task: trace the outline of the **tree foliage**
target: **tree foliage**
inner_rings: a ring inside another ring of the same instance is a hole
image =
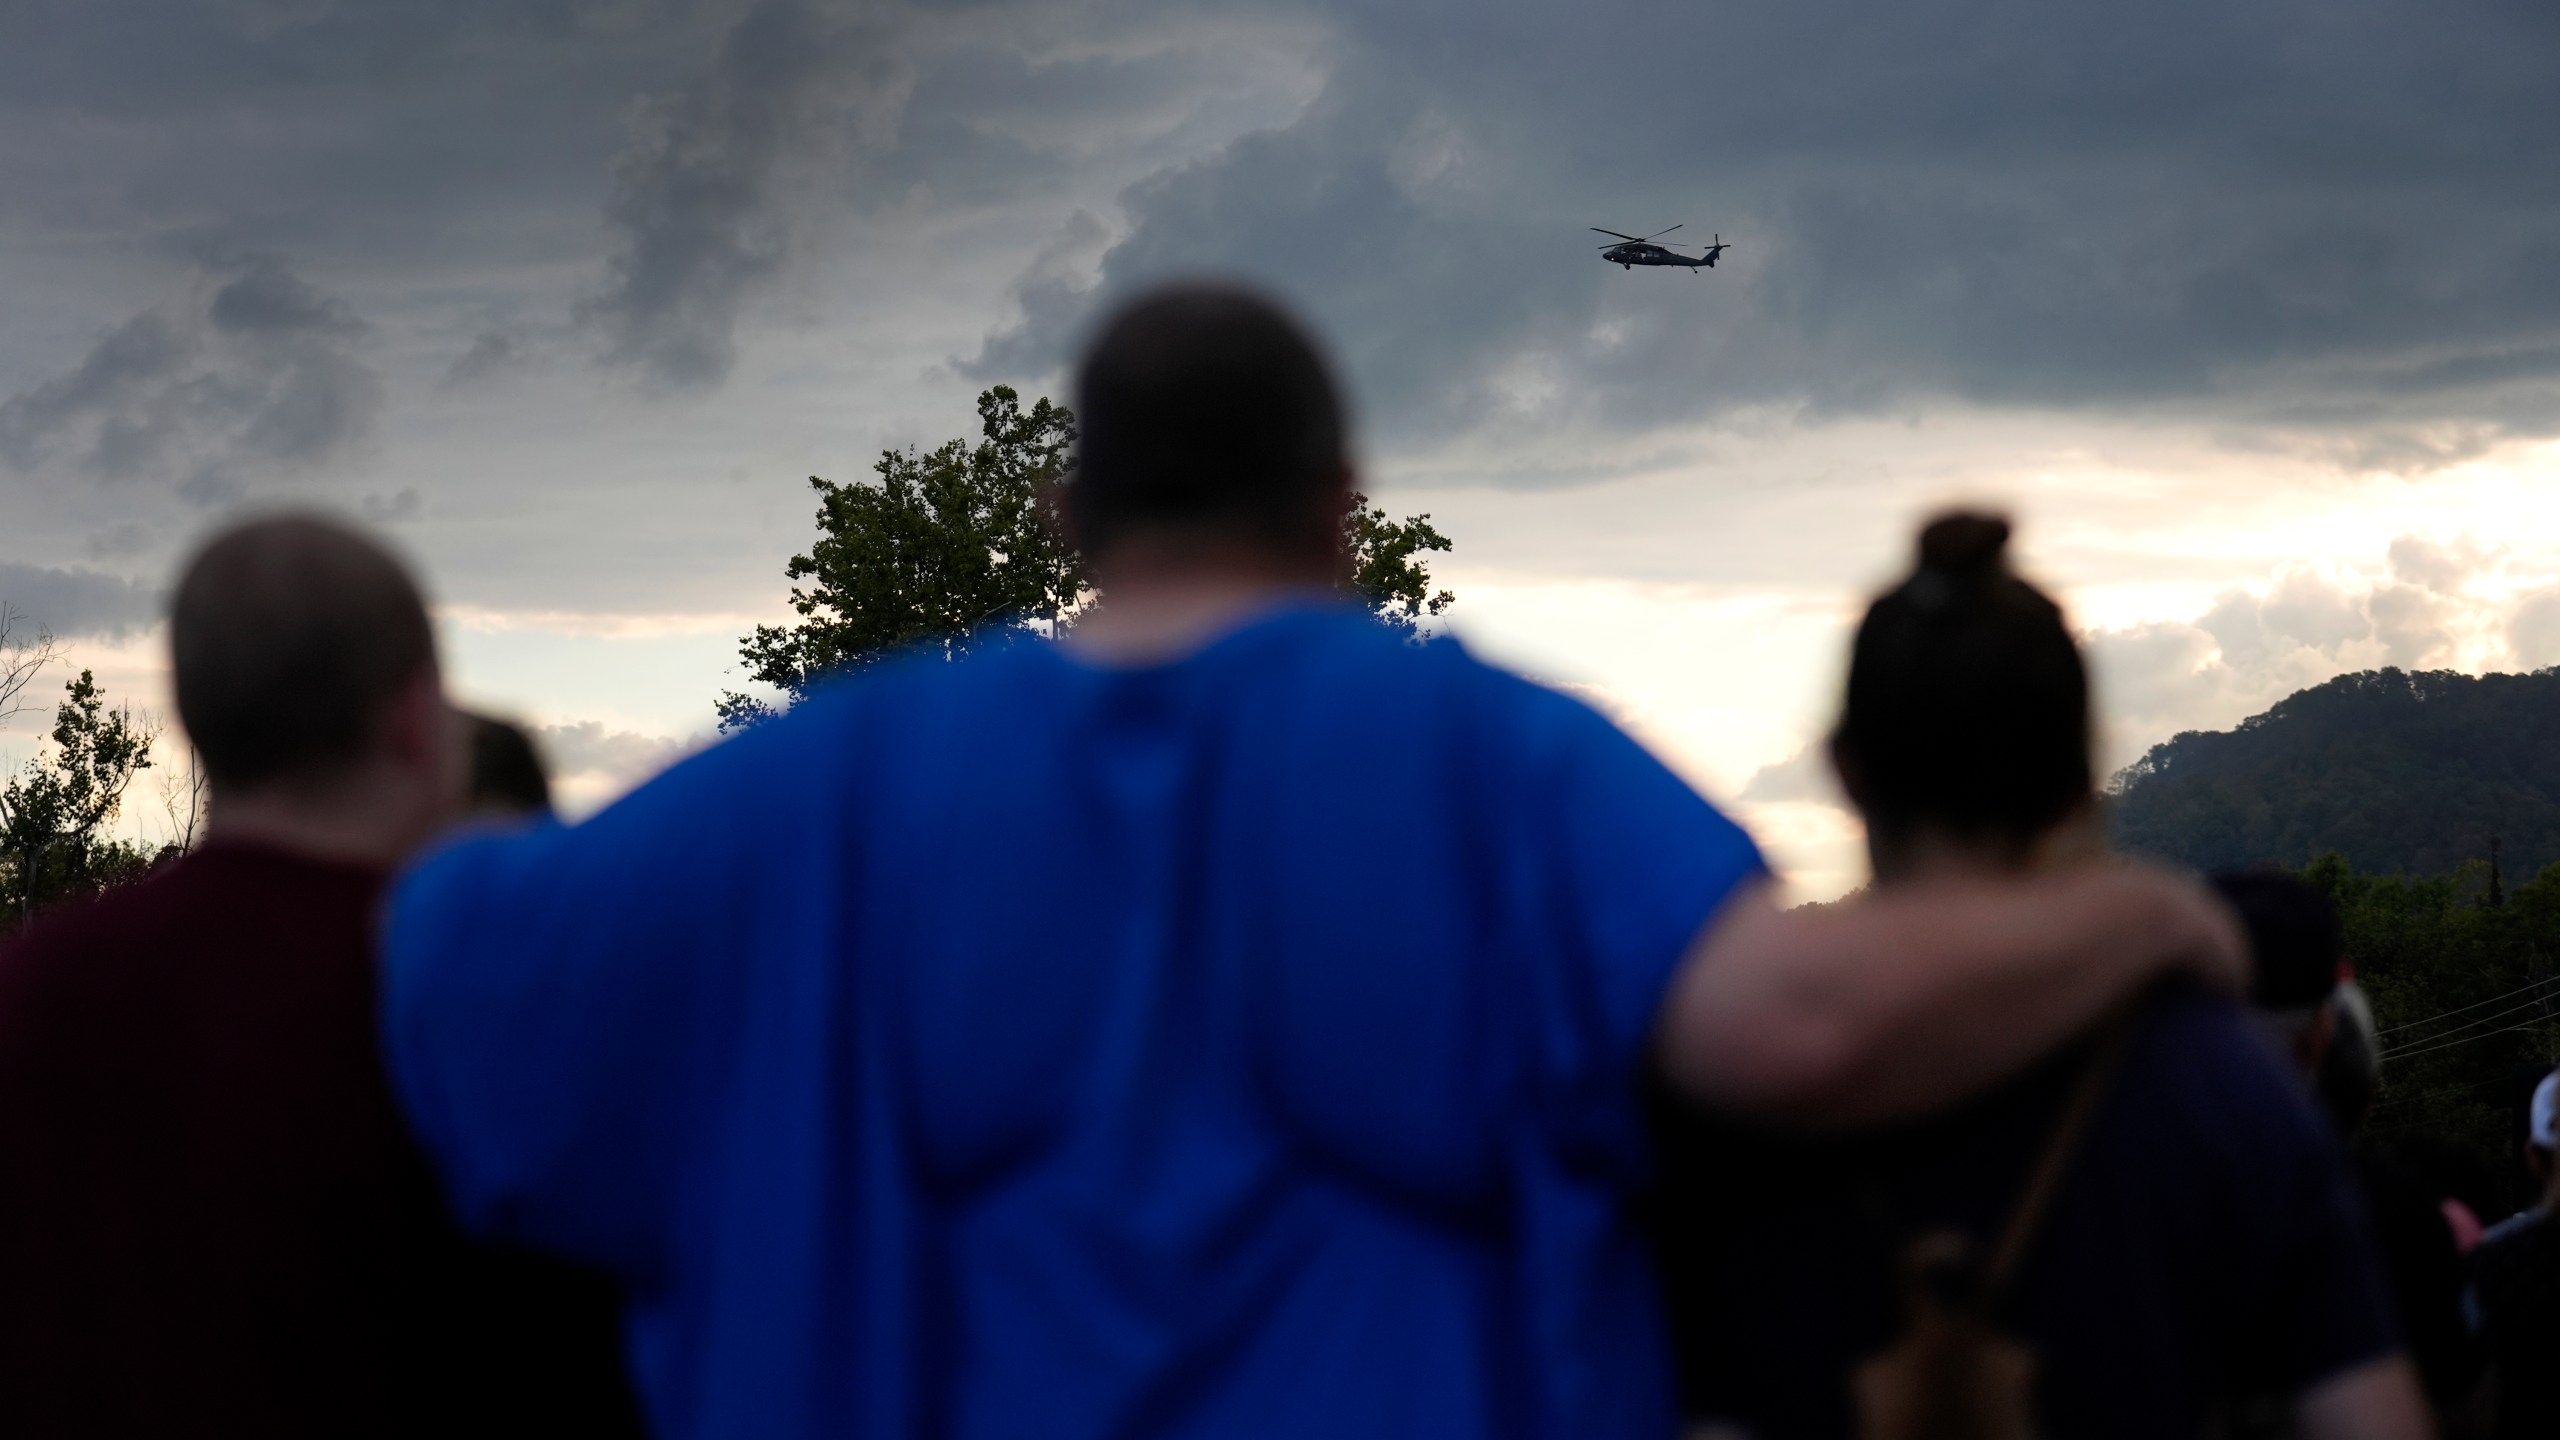
[[[2370,997],[2383,1035],[2382,1087],[2365,1129],[2366,1140],[2388,1148],[2419,1152],[2475,1192],[2465,1197],[2494,1219],[2524,1202],[2514,1122],[2522,1087],[2560,1061],[2560,864],[2499,896],[2483,860],[2439,876],[2362,875],[2333,853],[2314,861],[2303,873],[2339,904],[2347,957]]]
[[[2560,859],[2560,668],[2522,676],[2386,670],[2343,676],[2289,697],[2228,732],[2188,732],[2154,748],[2116,778],[2115,824],[2122,847],[2208,869],[2263,862],[2299,867],[2332,850],[2359,873],[2449,874],[2468,861],[2487,858],[2492,836],[2499,837],[2512,873],[2529,874]]]
[[[135,776],[151,766],[152,729],[127,707],[109,708],[90,671],[84,670],[66,686],[46,748],[0,789],[0,878],[6,881],[0,902],[18,925],[44,905],[99,889],[140,872],[149,858],[141,847],[115,840],[107,833]]]
[[[883,451],[870,480],[845,483],[810,477],[819,503],[816,545],[787,562],[795,624],[760,626],[740,642],[746,676],[781,693],[780,706],[798,702],[815,682],[921,647],[954,659],[976,647],[1061,631],[1088,597],[1083,559],[1066,541],[1055,506],[1075,462],[1073,413],[1044,397],[1025,410],[1016,390],[997,385],[978,396],[979,437],[950,440],[932,450]],[[1411,635],[1455,601],[1449,590],[1433,590],[1425,555],[1453,548],[1422,514],[1397,522],[1355,493],[1342,518],[1348,589],[1364,597],[1381,622]],[[733,691],[716,702],[723,730],[739,729],[774,714],[775,703]]]
[[[1434,528],[1427,513],[1397,523],[1355,491],[1343,516],[1343,551],[1348,569],[1346,587],[1366,600],[1379,621],[1412,636],[1422,620],[1440,615],[1456,599],[1448,589],[1433,591],[1423,552],[1453,550],[1452,542]]]
[[[27,687],[58,655],[51,633],[40,629],[29,636],[24,614],[11,605],[0,603],[0,726],[36,708],[22,698]]]
[[[1076,603],[1084,588],[1079,559],[1056,538],[1055,484],[1072,469],[1073,418],[1044,397],[1025,412],[1014,390],[998,385],[979,396],[980,439],[953,439],[932,450],[883,451],[870,482],[839,483],[812,476],[809,483],[819,496],[818,542],[786,565],[797,624],[759,627],[740,646],[748,675],[795,701],[821,676],[857,670],[888,654],[928,645],[955,657],[984,640],[1035,624],[1053,624]],[[717,703],[724,729],[751,723],[769,712],[764,702],[734,692]]]

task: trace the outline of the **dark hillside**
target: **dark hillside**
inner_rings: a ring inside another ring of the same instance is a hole
[[[2117,837],[2122,847],[2208,869],[2267,862],[2298,868],[2332,851],[2362,874],[2450,874],[2468,860],[2486,859],[2492,834],[2501,839],[2504,875],[2523,878],[2560,859],[2560,667],[2525,675],[2385,670],[2348,675],[2297,693],[2228,732],[2186,732],[2154,748],[2115,779]]]

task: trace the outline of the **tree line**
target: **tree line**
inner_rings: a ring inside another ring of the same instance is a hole
[[[2497,864],[2479,859],[2441,875],[2364,874],[2332,852],[2299,872],[2338,903],[2347,959],[2371,999],[2382,1038],[2381,1088],[2364,1130],[2368,1142],[2414,1154],[2461,1189],[2474,1209],[2494,1219],[2528,1200],[2521,1162],[2521,1105],[2533,1082],[2560,1062],[2560,880],[2560,863],[2509,889]]]
[[[2444,875],[2499,848],[2513,873],[2529,875],[2560,859],[2560,670],[2490,675],[2384,670],[2344,675],[2294,694],[2225,732],[2186,732],[2152,749],[2114,780],[2114,825],[2122,847],[2206,869],[2270,862],[2300,867],[2333,850],[2359,872]]]
[[[2273,864],[2294,868],[2338,902],[2348,956],[2372,1000],[2383,1038],[2382,1085],[2365,1140],[2422,1157],[2438,1175],[2463,1177],[2475,1209],[2501,1215],[2521,1200],[2517,1120],[2523,1089],[2560,1059],[2560,670],[2491,675],[2383,670],[2344,675],[2294,694],[2225,732],[2185,732],[2155,747],[2113,781],[2112,814],[2118,847],[2206,870]]]

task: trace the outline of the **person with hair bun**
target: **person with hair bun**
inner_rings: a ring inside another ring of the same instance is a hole
[[[2424,1435],[2428,1426],[2337,1143],[2245,1012],[2226,998],[2170,981],[2012,1080],[1918,1121],[1814,1137],[1666,1105],[1662,1246],[1691,1413],[1759,1437],[2027,1433],[2083,1439],[2288,1430],[2321,1437]],[[2089,679],[2060,607],[2008,565],[2009,522],[1997,515],[1955,511],[1922,529],[1913,571],[1872,603],[1857,631],[1831,758],[1867,829],[1874,895],[2104,867],[2104,833],[2092,772]]]

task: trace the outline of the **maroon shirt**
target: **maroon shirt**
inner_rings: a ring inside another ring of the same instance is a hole
[[[213,845],[97,902],[52,913],[0,953],[0,1434],[342,1436],[635,1431],[610,1341],[610,1294],[553,1266],[467,1247],[446,1218],[427,1166],[400,1119],[377,1056],[372,926],[383,875],[237,843]]]

